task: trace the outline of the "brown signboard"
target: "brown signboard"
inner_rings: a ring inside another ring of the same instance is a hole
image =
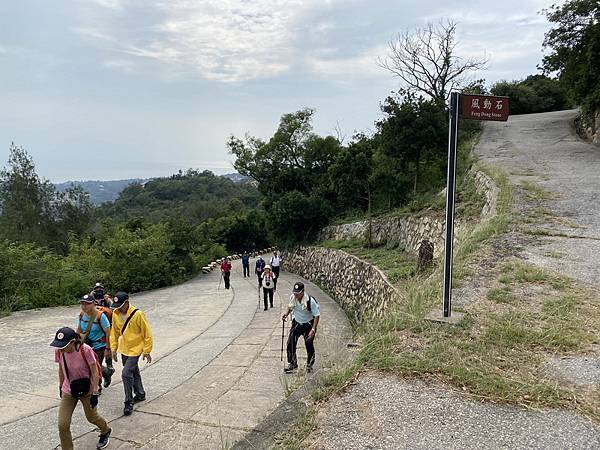
[[[481,95],[471,95],[461,94],[461,101],[460,105],[461,109],[460,114],[460,118],[479,120],[507,121],[509,114],[509,99],[506,97],[501,97]]]

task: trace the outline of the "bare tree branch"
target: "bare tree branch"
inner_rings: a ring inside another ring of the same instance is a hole
[[[389,42],[389,52],[386,58],[378,58],[378,65],[389,71],[400,79],[405,88],[424,94],[439,102],[447,103],[451,91],[468,83],[473,72],[486,69],[488,60],[485,56],[478,58],[473,57],[463,58],[455,55],[457,43],[455,39],[457,24],[450,20],[441,20],[436,24],[428,24],[423,28],[418,28],[412,33],[407,31],[400,33]]]

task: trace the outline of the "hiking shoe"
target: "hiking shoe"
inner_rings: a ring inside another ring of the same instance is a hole
[[[123,414],[126,416],[128,416],[132,414],[133,410],[133,403],[131,402],[127,402],[124,407]]]
[[[313,371],[314,370],[312,365],[308,365],[306,368],[306,373],[312,373]]]
[[[292,364],[290,363],[284,370],[285,373],[290,373],[294,371],[298,367],[297,364]]]
[[[110,386],[112,379],[112,375],[114,374],[115,370],[114,368],[110,367],[109,368],[110,374],[104,378],[104,382],[103,384],[104,388],[106,388]]]
[[[133,397],[133,401],[134,405],[136,403],[142,402],[146,400],[146,396],[144,395],[136,395]]]
[[[110,429],[104,434],[100,434],[98,443],[96,447],[96,449],[103,449],[108,446],[109,442],[110,434],[111,436],[112,429]]]

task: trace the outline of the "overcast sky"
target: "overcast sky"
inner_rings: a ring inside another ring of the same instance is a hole
[[[34,158],[39,174],[53,181],[163,176],[190,167],[224,173],[233,171],[225,143],[230,134],[241,136],[246,132],[266,139],[273,133],[282,114],[306,107],[316,108],[315,131],[332,134],[337,124],[348,137],[356,131],[370,131],[379,115],[379,102],[399,87],[398,80],[376,65],[377,56],[385,56],[389,39],[397,33],[445,17],[458,21],[459,54],[489,57],[489,70],[480,75],[490,83],[502,79],[518,79],[537,71],[543,36],[550,26],[539,12],[553,0],[462,1],[312,0],[21,0],[0,2],[0,166],[5,166],[11,141],[26,148]]]

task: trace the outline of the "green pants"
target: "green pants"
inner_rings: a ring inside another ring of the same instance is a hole
[[[92,408],[90,403],[91,393],[79,399],[74,398],[70,395],[63,392],[59,407],[58,420],[58,424],[61,447],[64,450],[73,450],[73,444],[72,435],[70,429],[71,421],[73,413],[78,401],[82,402],[86,419],[91,423],[100,429],[100,433],[105,434],[109,429],[107,422],[100,416],[96,408]]]

